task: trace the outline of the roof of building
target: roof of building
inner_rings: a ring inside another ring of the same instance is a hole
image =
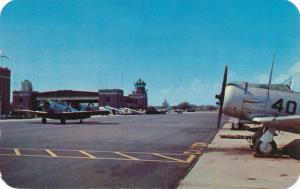
[[[38,96],[42,97],[49,96],[98,96],[98,92],[82,91],[65,90],[58,90],[54,91],[51,91],[39,92]]]

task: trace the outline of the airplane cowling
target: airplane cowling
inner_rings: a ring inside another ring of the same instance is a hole
[[[46,111],[50,109],[50,103],[49,102],[45,102],[43,105],[43,109]]]

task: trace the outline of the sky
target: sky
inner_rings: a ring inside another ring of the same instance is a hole
[[[153,105],[161,105],[165,98],[172,106],[184,101],[199,105],[215,104],[216,100],[213,95],[219,93],[225,65],[229,68],[229,81],[242,81],[267,83],[274,52],[276,55],[273,82],[282,82],[291,75],[294,77],[294,90],[300,90],[300,14],[296,7],[286,0],[152,0],[42,0],[13,0],[4,8],[0,17],[0,49],[9,59],[3,59],[3,66],[12,70],[11,90],[20,90],[22,80],[28,79],[32,82],[34,90],[40,91],[57,90],[76,90],[97,91],[103,88],[122,88],[126,95],[134,90],[133,83],[140,78],[146,81],[148,92],[148,104]]]

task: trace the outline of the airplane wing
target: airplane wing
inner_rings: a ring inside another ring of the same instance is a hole
[[[106,115],[110,114],[110,112],[106,110],[100,110],[96,111],[84,111],[68,112],[61,112],[62,115],[71,116],[71,115],[74,116],[82,117],[96,115]]]
[[[45,111],[39,111],[25,110],[15,110],[12,112],[21,113],[28,113],[34,115],[41,116],[46,115],[49,113]]]
[[[256,117],[252,118],[252,121],[259,123],[264,124],[268,127],[272,127],[276,129],[292,132],[296,133],[300,133],[300,115],[289,115],[291,116],[287,116],[269,117]]]

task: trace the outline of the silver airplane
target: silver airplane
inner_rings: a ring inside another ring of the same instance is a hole
[[[237,118],[245,122],[260,124],[263,126],[253,135],[252,141],[252,145],[256,153],[260,155],[268,155],[277,153],[277,146],[273,138],[276,136],[276,131],[279,130],[294,132],[299,134],[300,128],[300,93],[292,91],[289,85],[283,84],[271,84],[274,59],[273,60],[268,84],[257,84],[245,82],[237,82],[227,83],[227,65],[225,68],[221,92],[221,93],[215,96],[220,101],[216,103],[220,105],[217,126],[220,127],[221,121],[222,113],[231,117]]]
[[[42,123],[45,124],[47,123],[47,118],[56,119],[60,119],[61,123],[64,124],[66,123],[66,120],[73,120],[80,119],[80,123],[82,123],[84,119],[89,118],[93,115],[108,115],[110,112],[106,110],[80,111],[70,106],[65,102],[61,102],[57,101],[47,100],[46,102],[41,105],[42,111],[24,110],[14,110],[14,112],[19,113],[27,113],[35,115],[39,117],[42,117]]]
[[[125,107],[121,108],[117,109],[119,108],[116,108],[108,106],[104,106],[104,108],[110,110],[112,112],[114,113],[112,114],[125,115],[140,115],[144,114],[144,112],[140,111]]]

